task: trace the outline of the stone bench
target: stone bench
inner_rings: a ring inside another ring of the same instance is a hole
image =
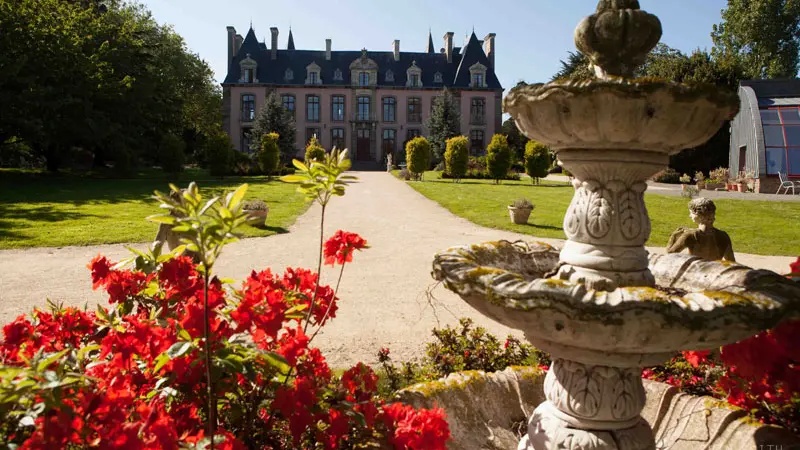
[[[545,400],[543,389],[545,373],[539,369],[528,367],[513,367],[497,373],[486,373],[478,371],[455,373],[441,380],[412,386],[398,393],[397,400],[414,406],[430,408],[436,405],[446,410],[452,435],[448,448],[468,450],[488,449],[495,450],[516,450],[521,437],[527,430],[527,419],[536,407]],[[653,427],[657,450],[687,450],[691,449],[720,450],[781,450],[800,449],[800,438],[783,428],[761,424],[747,417],[746,412],[714,398],[689,395],[670,385],[644,379],[647,401],[641,416]]]

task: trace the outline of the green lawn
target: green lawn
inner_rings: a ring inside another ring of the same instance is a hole
[[[488,180],[464,180],[460,185],[440,178],[437,172],[426,172],[424,182],[407,182],[417,191],[440,204],[453,213],[480,225],[548,238],[565,238],[562,228],[563,218],[573,195],[572,187],[564,183],[550,183],[540,186],[532,186],[529,181],[505,181],[499,186]],[[717,226],[730,234],[735,251],[754,254],[795,256],[800,255],[800,203],[732,200],[715,200],[717,207]],[[686,199],[646,193],[646,202],[652,223],[652,232],[648,245],[665,246],[670,234],[679,226],[694,226],[689,218]],[[536,206],[527,225],[516,225],[511,222],[506,207],[514,200],[521,197],[529,198]]]
[[[108,178],[104,173],[78,176],[69,174],[57,176],[41,173],[11,170],[0,170],[0,249],[45,246],[49,247],[129,242],[147,242],[155,237],[157,225],[144,220],[146,217],[160,211],[156,203],[150,198],[154,190],[169,191],[168,182],[183,186],[195,180],[205,194],[218,194],[244,183],[249,183],[247,199],[263,199],[270,207],[266,228],[258,228],[247,225],[241,230],[245,236],[266,236],[284,232],[308,206],[302,195],[296,192],[296,186],[260,177],[229,177],[222,179],[211,177],[203,170],[190,170],[176,178],[151,170],[127,179]]]

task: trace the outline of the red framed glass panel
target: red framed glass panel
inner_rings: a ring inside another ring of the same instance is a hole
[[[767,174],[774,175],[784,173],[794,177],[800,177],[800,106],[779,106],[781,107],[765,108],[760,111],[762,121],[766,151]]]

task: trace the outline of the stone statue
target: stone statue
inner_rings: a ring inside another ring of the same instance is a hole
[[[180,233],[177,233],[172,230],[173,226],[165,223],[160,223],[157,233],[153,243],[153,248],[161,247],[166,243],[169,250],[171,251],[182,245]],[[182,202],[183,200],[182,194],[183,190],[179,192],[172,191],[169,195],[172,200]],[[184,250],[183,255],[191,257],[194,262],[198,264],[199,260],[198,255],[194,252]],[[172,210],[170,214],[178,218],[183,217],[182,214]]]
[[[392,156],[391,152],[390,154],[389,152],[387,155],[387,172],[391,172],[393,167]]]
[[[690,254],[711,261],[722,260],[735,262],[735,258],[730,237],[727,233],[714,227],[716,207],[712,200],[704,198],[698,198],[689,203],[690,218],[698,225],[698,229],[692,229],[681,227],[671,234],[667,247],[667,253],[679,253],[684,249],[688,249]]]

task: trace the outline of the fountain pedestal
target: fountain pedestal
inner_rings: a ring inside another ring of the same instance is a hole
[[[544,389],[547,400],[536,408],[528,423],[528,433],[520,443],[518,450],[611,450],[634,449],[647,450],[656,448],[651,428],[640,415],[646,400],[640,369],[591,365],[565,359],[554,359],[545,379]]]

